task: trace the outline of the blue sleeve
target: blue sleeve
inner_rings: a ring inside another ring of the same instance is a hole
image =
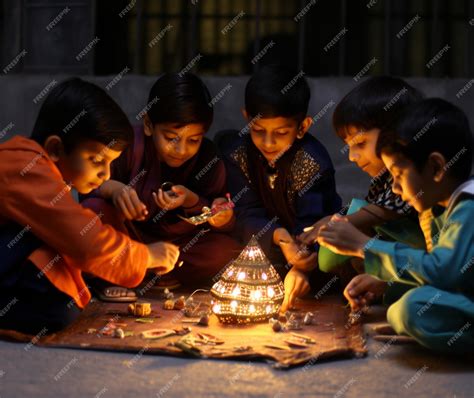
[[[474,227],[472,223],[474,216],[474,199],[459,203],[451,213],[444,224],[444,228],[440,231],[438,241],[429,253],[423,250],[416,249],[401,243],[372,240],[366,245],[365,264],[365,271],[384,280],[406,281],[403,276],[407,273],[421,284],[428,284],[444,290],[460,290],[472,291],[474,287]]]

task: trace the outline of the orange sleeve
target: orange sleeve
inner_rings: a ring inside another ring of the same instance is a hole
[[[69,265],[112,282],[126,286],[134,286],[140,283],[145,274],[148,262],[148,250],[146,246],[133,240],[109,226],[102,223],[99,216],[91,210],[84,208],[74,200],[54,163],[48,158],[32,151],[20,150],[2,151],[2,164],[0,168],[0,203],[2,216],[31,229],[32,233],[53,250],[58,252]],[[45,264],[37,264],[44,261],[43,256],[34,253],[30,258],[41,270]]]

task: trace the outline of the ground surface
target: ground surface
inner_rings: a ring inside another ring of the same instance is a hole
[[[20,343],[0,342],[0,398],[21,397],[169,397],[328,397],[474,397],[474,365],[473,360],[443,357],[416,346],[402,346],[386,345],[368,338],[369,355],[365,358],[333,361],[285,371],[271,369],[268,364],[214,360],[196,360],[154,356],[62,349],[46,349]],[[381,320],[379,315],[371,320]]]

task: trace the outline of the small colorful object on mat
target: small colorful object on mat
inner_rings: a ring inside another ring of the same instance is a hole
[[[166,300],[163,304],[163,309],[168,310],[173,310],[174,308],[174,300],[171,300],[170,299]]]
[[[176,310],[181,310],[185,308],[185,298],[184,296],[180,296],[174,303],[174,307],[172,307]]]
[[[311,325],[313,323],[314,319],[314,314],[311,312],[307,312],[304,317],[303,323],[306,325]]]
[[[180,215],[178,215],[181,219],[193,225],[199,225],[204,223],[217,214],[223,211],[232,209],[236,206],[231,199],[229,193],[226,194],[227,202],[220,204],[215,205],[211,208],[204,206],[202,209],[202,213],[198,215],[191,217],[187,218]]]
[[[128,309],[129,314],[136,316],[145,317],[150,315],[151,313],[151,303],[147,302],[140,302],[142,303],[136,302],[138,303],[129,304]]]
[[[152,330],[148,330],[141,332],[141,336],[146,339],[160,339],[175,335],[177,334],[175,330],[171,329],[150,329]]]
[[[154,323],[154,320],[149,318],[137,318],[136,317],[135,322],[142,323]]]

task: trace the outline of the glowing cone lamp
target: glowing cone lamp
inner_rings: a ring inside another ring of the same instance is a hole
[[[256,239],[252,237],[249,243],[240,254],[224,271],[219,281],[214,284],[211,290],[212,299],[212,310],[221,323],[246,323],[263,321],[275,316],[278,312],[284,297],[284,287],[280,277],[263,252]]]

